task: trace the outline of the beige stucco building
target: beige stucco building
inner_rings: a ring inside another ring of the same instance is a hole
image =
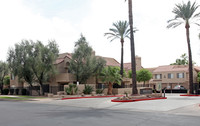
[[[147,81],[145,87],[150,87],[155,88],[158,86],[156,85],[161,85],[162,90],[165,87],[173,89],[175,85],[181,85],[185,87],[187,89],[189,89],[189,80],[188,65],[167,65],[165,66],[161,66],[153,68],[145,68],[147,69],[151,72],[153,76],[151,80],[148,83]],[[45,84],[46,88],[45,92],[49,92],[55,94],[60,91],[64,91],[64,86],[69,84],[70,83],[77,83],[76,80],[75,76],[70,72],[69,67],[70,61],[72,60],[72,56],[71,53],[62,53],[64,54],[59,54],[59,56],[54,63],[55,66],[57,70],[57,74],[53,77],[50,80],[50,81]],[[29,85],[24,82],[18,82],[18,81],[17,77],[13,78],[11,76],[10,87],[16,87],[14,88],[23,87],[28,87]],[[87,80],[87,84],[91,84],[95,85],[96,88],[104,88],[107,86],[100,81],[95,78],[96,77],[92,77]],[[106,66],[116,66],[120,67],[120,63],[116,60],[113,58],[97,56],[103,58],[106,62]],[[132,82],[130,78],[124,77],[123,80],[123,84],[117,87],[127,88],[131,88],[132,86],[131,82]],[[193,71],[194,79],[194,83],[197,83],[197,73],[200,72],[200,67],[198,67],[194,66]],[[143,68],[141,64],[141,57],[137,56],[136,57],[136,69],[137,71]],[[127,73],[130,69],[131,71],[131,63],[124,63],[124,68]],[[143,87],[143,82],[137,82],[137,86],[138,88]],[[93,52],[93,55],[95,55],[95,52]],[[37,86],[39,85],[35,84],[33,85]]]
[[[188,65],[164,65],[166,66],[161,66],[154,68],[146,68],[148,69],[152,72],[153,76],[153,77],[149,82],[150,86],[152,87],[156,87],[156,85],[161,84],[162,88],[161,86],[162,89],[166,87],[166,88],[171,89],[173,89],[176,85],[180,85],[186,88],[187,89],[189,89],[189,71]],[[200,73],[200,67],[194,66],[193,71],[193,82],[196,83],[197,83],[197,75],[199,71]]]

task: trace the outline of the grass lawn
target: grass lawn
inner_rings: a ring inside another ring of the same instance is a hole
[[[38,99],[47,98],[45,97],[40,97],[26,96],[7,96],[3,95],[5,96],[0,96],[0,99],[7,100],[13,100],[22,101],[31,100]]]

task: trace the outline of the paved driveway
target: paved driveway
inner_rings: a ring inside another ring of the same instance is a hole
[[[200,103],[200,97],[182,97],[175,95],[170,95],[167,100],[143,101],[139,102],[125,103],[113,103],[109,101],[113,98],[86,99],[66,100],[48,100],[25,102],[18,102],[0,101],[0,126],[119,126],[123,125],[128,126],[177,126],[200,125],[200,107],[196,106]]]
[[[56,105],[65,106],[82,107],[98,109],[104,109],[117,110],[136,111],[149,112],[147,111],[160,112],[165,112],[177,114],[192,115],[196,116],[200,116],[200,106],[199,108],[200,101],[200,97],[195,97],[181,96],[178,94],[167,94],[167,99],[158,100],[142,101],[136,102],[122,103],[110,102],[112,101],[110,100],[114,98],[97,98],[83,99],[63,100],[40,101],[33,103],[39,103]]]

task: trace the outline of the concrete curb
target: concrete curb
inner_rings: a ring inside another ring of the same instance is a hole
[[[135,102],[140,101],[153,100],[166,99],[168,98],[166,97],[162,97],[160,98],[152,98],[140,99],[128,100],[124,100],[112,99],[111,102]]]
[[[73,99],[77,99],[90,98],[103,98],[116,97],[121,97],[125,95],[114,95],[112,96],[92,96],[78,97],[73,97],[63,98],[60,100],[66,100]]]
[[[182,96],[200,96],[200,95],[179,95]]]

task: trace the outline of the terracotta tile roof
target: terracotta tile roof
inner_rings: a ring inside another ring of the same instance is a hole
[[[106,66],[120,66],[120,63],[116,60],[113,58],[106,57],[96,56],[99,57],[103,58],[106,62]]]
[[[59,54],[59,56],[58,57],[54,63],[54,64],[58,64],[63,62],[66,57],[70,58],[71,59],[72,58],[71,53],[62,53],[64,54]]]
[[[188,70],[188,65],[168,65],[164,66],[160,66],[156,68],[153,72],[168,72],[179,71],[183,71],[187,72]]]
[[[61,53],[63,54],[59,54],[58,59],[62,58],[63,60],[65,57],[69,57],[71,60],[72,54],[70,53]]]
[[[127,71],[131,70],[131,63],[124,63],[124,69]],[[136,63],[136,70],[139,70],[143,68],[143,67],[139,65]],[[137,57],[135,58],[139,58],[141,57]]]
[[[200,72],[200,67],[198,66],[194,66],[194,69],[198,72]]]
[[[156,67],[152,68],[143,68],[149,70],[152,74],[154,70],[158,68]]]
[[[61,59],[56,59],[56,62],[55,60],[54,64],[58,64],[64,61],[64,59],[59,58]]]
[[[96,57],[100,57],[103,58],[106,62],[106,66],[120,66],[120,63],[116,60],[113,58],[98,56]],[[59,55],[54,64],[58,64],[63,62],[66,57],[70,58],[71,60],[72,58],[72,54],[70,53],[62,53],[64,54],[59,54]]]

